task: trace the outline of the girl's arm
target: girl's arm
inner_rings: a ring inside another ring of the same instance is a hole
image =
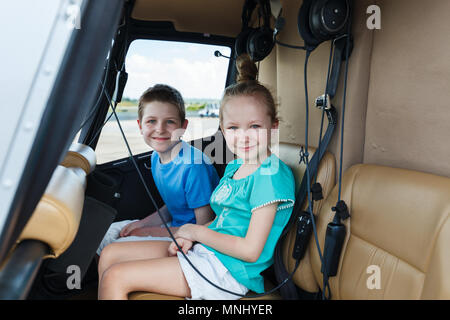
[[[212,219],[212,220],[208,222],[203,225],[204,227],[208,227],[215,219]]]
[[[177,236],[202,243],[220,252],[248,262],[253,262],[257,261],[263,249],[271,229],[274,219],[278,203],[274,203],[253,211],[246,237],[240,237],[219,233],[201,225],[187,224],[181,227],[177,232]]]

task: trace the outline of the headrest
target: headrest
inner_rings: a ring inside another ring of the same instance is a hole
[[[66,168],[62,166],[58,166],[55,170],[44,194],[18,240],[18,242],[28,239],[39,240],[47,244],[51,248],[51,253],[48,257],[57,257],[69,247],[77,233],[82,213],[84,198],[84,180],[87,178],[82,179],[70,168]]]
[[[95,169],[96,161],[96,155],[94,150],[90,147],[86,145],[79,143],[73,143],[69,149],[64,159],[61,164],[63,166],[68,168],[75,167],[81,168],[85,171],[86,175],[93,171]]]

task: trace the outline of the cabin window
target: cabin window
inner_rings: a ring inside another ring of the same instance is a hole
[[[149,87],[158,83],[166,84],[174,87],[181,93],[185,101],[186,111],[186,117],[189,121],[188,127],[183,137],[184,141],[189,141],[213,135],[219,127],[218,111],[220,99],[224,91],[229,63],[229,59],[214,56],[214,51],[219,50],[224,56],[230,56],[232,50],[228,47],[181,42],[149,40],[136,40],[131,43],[126,59],[125,65],[128,76],[128,80],[124,90],[122,101],[117,107],[119,119],[131,149],[134,155],[146,152],[152,149],[144,143],[137,124],[137,106],[140,95]],[[122,137],[114,116],[112,116],[105,125],[102,130],[96,149],[98,164],[104,163],[128,157],[128,151]]]

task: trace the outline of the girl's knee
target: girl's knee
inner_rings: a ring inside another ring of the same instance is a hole
[[[123,287],[124,281],[123,281],[125,277],[123,276],[125,275],[124,270],[120,264],[115,264],[107,268],[103,273],[103,275],[101,281],[101,286],[105,289],[107,288],[111,290],[119,289]]]
[[[110,244],[105,247],[102,251],[99,258],[98,266],[99,276],[101,277],[103,272],[114,263],[115,258],[117,254],[114,244]]]
[[[117,283],[120,281],[122,272],[120,265],[112,265],[104,271],[103,277],[102,280],[105,283]]]
[[[100,256],[100,260],[102,260],[104,261],[109,259],[110,257],[110,256],[114,255],[114,250],[115,252],[114,245],[112,244],[110,244],[106,246],[105,247],[101,252]]]
[[[123,280],[124,270],[119,264],[115,264],[106,269],[103,273],[103,275],[99,283],[99,299],[126,299],[126,296],[128,293],[125,288],[126,284]]]

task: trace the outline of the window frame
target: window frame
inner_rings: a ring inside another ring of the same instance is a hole
[[[235,61],[234,56],[235,55],[234,48],[235,38],[207,34],[176,31],[172,22],[164,21],[141,21],[130,18],[128,18],[121,30],[117,34],[108,60],[109,66],[105,67],[105,71],[109,74],[104,75],[105,79],[104,85],[109,97],[112,97],[115,89],[118,70],[117,66],[125,66],[125,63],[129,48],[135,40],[154,40],[180,42],[220,46],[229,47],[231,51],[224,88],[233,83],[236,75]],[[82,129],[78,141],[91,147],[95,150],[110,106],[107,98],[104,93],[100,98],[98,108],[93,116]],[[119,158],[101,164],[104,164],[119,161],[124,158]],[[102,84],[98,89],[98,95],[102,90]],[[204,137],[201,139],[208,139],[211,137]]]

